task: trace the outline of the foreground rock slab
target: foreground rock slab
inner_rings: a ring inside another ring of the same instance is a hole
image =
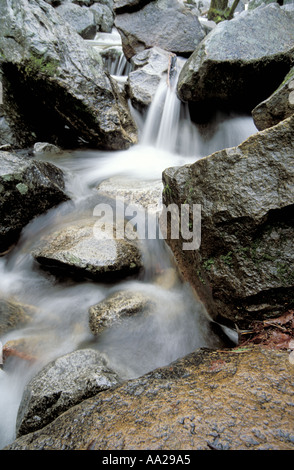
[[[63,172],[52,164],[45,162],[38,161],[16,155],[9,152],[0,152],[0,218],[1,222],[0,231],[0,252],[7,250],[9,246],[16,242],[22,229],[35,217],[41,214],[60,203],[69,199],[64,190],[64,185]]]
[[[233,350],[217,351],[199,350],[174,363],[95,396],[72,408],[40,431],[31,433],[18,439],[6,448],[6,450],[137,450],[273,450],[294,450],[293,421],[293,366],[290,362],[288,352],[256,348]]]
[[[201,204],[201,243],[199,249],[186,251],[182,247],[183,240],[175,240],[168,237],[168,242],[175,254],[181,270],[197,291],[212,317],[225,317],[242,327],[254,320],[277,316],[292,308],[294,283],[293,270],[293,251],[291,247],[294,234],[293,219],[293,193],[294,174],[293,169],[294,115],[275,126],[252,135],[237,147],[219,151],[192,164],[177,168],[170,168],[164,171],[163,178],[166,189],[163,193],[163,202],[167,206],[171,203],[179,204]]]
[[[272,4],[262,8],[243,12],[230,21],[221,22],[204,39],[195,50],[184,66],[179,77],[178,86],[178,92],[180,99],[194,103],[194,110],[198,117],[208,106],[214,110],[221,106],[250,112],[256,105],[268,97],[280,84],[293,63],[294,57],[294,25],[291,16],[276,4]],[[265,29],[269,34],[264,34]],[[270,75],[271,80],[267,80]]]

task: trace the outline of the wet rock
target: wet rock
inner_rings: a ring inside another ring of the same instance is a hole
[[[169,190],[163,192],[163,202],[167,207],[171,202],[179,205],[184,203],[201,205],[201,241],[199,249],[183,250],[183,236],[179,240],[167,239],[185,276],[189,280],[201,297],[211,317],[225,317],[240,325],[248,325],[254,319],[259,320],[285,312],[292,305],[294,281],[292,268],[293,256],[291,245],[294,233],[292,189],[294,177],[293,170],[293,137],[294,115],[275,126],[251,136],[237,147],[219,151],[192,164],[177,168],[170,168],[164,171],[163,180],[165,185]]]
[[[19,146],[23,148],[32,146],[36,141],[49,142],[64,148],[74,148],[82,146],[109,149],[124,149],[137,141],[137,130],[124,97],[120,93],[116,84],[106,72],[103,66],[103,61],[99,53],[78,35],[58,14],[54,8],[42,0],[11,2],[11,9],[6,2],[1,3],[0,12],[0,45],[3,86],[3,106],[6,117],[18,141]]]
[[[127,59],[146,49],[156,46],[168,51],[182,55],[188,55],[192,53],[197,45],[203,38],[205,34],[196,14],[187,8],[177,0],[157,0],[149,3],[137,12],[120,14],[116,16],[115,25],[119,32],[122,38],[123,49]]]
[[[0,334],[1,336],[9,331],[14,329],[25,325],[30,322],[32,317],[35,312],[33,308],[27,305],[23,305],[23,304],[14,299],[5,298],[1,296],[0,301]]]
[[[118,291],[108,297],[94,306],[90,307],[89,312],[89,324],[91,332],[95,335],[99,334],[104,330],[120,323],[124,318],[140,314],[146,312],[152,303],[151,299],[145,294],[140,292]]]
[[[276,124],[292,115],[294,112],[294,66],[287,75],[277,90],[268,98],[253,109],[252,114],[255,124],[258,130],[263,130]]]
[[[153,48],[145,50],[135,55],[131,60],[134,70],[128,75],[127,88],[128,94],[131,99],[133,105],[139,108],[143,108],[147,107],[151,104],[160,82],[165,76],[167,80],[170,66],[171,68],[172,54],[154,46]]]
[[[0,252],[7,250],[9,246],[16,242],[22,229],[35,217],[64,201],[68,200],[68,196],[64,193],[64,183],[62,171],[50,163],[37,161],[24,157],[20,157],[8,152],[0,152],[0,218],[1,222],[0,233]]]
[[[120,176],[115,176],[101,182],[97,188],[99,194],[119,200],[128,205],[137,206],[142,209],[153,213],[158,212],[161,208],[162,191],[163,187],[161,180],[137,180],[137,179]]]
[[[52,144],[44,142],[38,142],[35,144],[33,149],[35,154],[42,154],[44,153],[57,154],[61,152],[61,149],[58,147]]]
[[[4,449],[8,450],[53,449],[74,450],[88,449],[97,450],[145,450],[146,448],[156,450],[258,450],[294,450],[292,416],[293,388],[292,384],[293,366],[286,351],[277,351],[257,348],[239,349],[223,351],[199,350],[165,367],[158,369],[139,378],[126,382],[112,390],[103,391],[97,396],[88,399],[64,413],[43,429],[20,438]]]
[[[79,35],[85,39],[94,39],[97,31],[97,28],[93,13],[87,8],[82,8],[81,6],[71,3],[61,5],[56,8],[56,12],[62,17],[65,22],[69,23],[72,29],[76,31]]]
[[[58,358],[47,365],[31,380],[25,388],[19,408],[16,426],[17,436],[29,433],[42,428],[68,409],[86,399],[102,391],[115,386],[119,383],[120,379],[113,371],[108,368],[105,359],[99,352],[89,349],[78,350]]]
[[[294,57],[294,24],[289,14],[275,3],[266,7],[240,13],[233,20],[220,22],[204,39],[197,47],[182,69],[178,82],[178,95],[181,100],[190,102],[196,119],[201,119],[201,114],[210,112],[222,107],[249,112],[259,103],[268,97],[280,84],[293,63]],[[269,32],[265,35],[265,30]],[[267,80],[270,75],[271,80]]]
[[[32,253],[34,257],[41,265],[57,274],[105,281],[111,281],[138,273],[142,266],[140,248],[136,239],[136,235],[132,232],[132,239],[127,237],[123,238],[116,237],[116,226],[106,224],[105,230],[101,231],[101,226],[97,229],[95,225],[96,221],[95,216],[91,219],[87,219],[78,221],[52,233],[41,242],[40,246],[35,249]]]

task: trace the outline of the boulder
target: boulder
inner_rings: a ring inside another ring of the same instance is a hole
[[[60,15],[65,22],[69,23],[72,29],[78,33],[82,38],[87,39],[94,39],[97,31],[97,28],[93,13],[88,8],[84,8],[76,4],[72,3],[69,3],[60,5],[56,8],[56,12]]]
[[[293,169],[294,115],[275,126],[251,136],[237,147],[221,150],[190,165],[166,169],[163,174],[165,189],[163,193],[163,202],[167,207],[171,202],[180,207],[180,204],[189,204],[192,213],[192,204],[201,204],[201,242],[199,248],[184,248],[183,243],[185,236],[173,239],[167,233],[167,241],[174,252],[181,270],[197,291],[212,318],[224,318],[246,328],[255,319],[261,320],[287,311],[292,305],[294,281],[293,272],[293,251],[291,247],[294,232],[293,221],[293,190],[294,174]],[[190,223],[193,227],[193,234],[198,222],[191,215]]]
[[[190,55],[194,50],[197,45],[204,37],[205,33],[199,21],[196,13],[188,9],[178,0],[157,0],[149,3],[141,9],[132,13],[117,14],[115,20],[115,25],[121,35],[124,53],[127,59],[144,50],[156,46],[170,52],[185,56]]]
[[[94,3],[94,5],[90,7],[90,11],[93,13],[95,24],[97,28],[97,31],[99,31],[107,33],[111,33],[114,23],[114,16],[112,10],[107,5]]]
[[[159,458],[155,451],[172,451],[169,455],[181,464],[188,455],[187,464],[193,457],[189,450],[293,450],[293,368],[288,351],[277,351],[255,347],[256,348],[238,348],[224,351],[198,350],[173,363],[130,381],[125,382],[114,389],[103,391],[97,395],[84,401],[65,412],[44,428],[19,438],[5,448],[5,450],[75,450],[122,451],[142,450],[154,461]],[[158,454],[163,460],[164,454]],[[153,452],[145,452],[151,448]]]
[[[136,142],[137,130],[124,97],[120,93],[116,84],[105,70],[101,56],[68,25],[63,21],[54,8],[42,0],[35,0],[31,2],[24,0],[9,2],[5,0],[0,7],[0,63],[2,71],[4,92],[3,103],[5,113],[21,147],[29,147],[37,141],[47,142],[67,148],[83,146],[107,149],[123,149]]]
[[[84,349],[69,353],[51,362],[46,366],[26,385],[19,408],[17,417],[16,428],[17,436],[19,436],[41,429],[71,407],[92,396],[102,391],[115,386],[119,384],[120,380],[116,373],[107,367],[106,359],[98,352],[90,349]]]
[[[52,164],[46,162],[36,161],[29,158],[23,157],[7,152],[0,152],[0,218],[1,222],[0,231],[0,252],[7,250],[9,246],[16,242],[22,229],[35,217],[45,212],[49,209],[69,199],[64,190],[63,172]]]
[[[150,298],[146,294],[139,292],[119,291],[114,293],[99,303],[89,308],[89,324],[91,332],[95,335],[99,335],[104,330],[120,323],[125,318],[146,312],[152,303]]]
[[[294,66],[284,79],[283,82],[275,92],[268,98],[254,108],[252,112],[252,116],[255,124],[258,130],[263,130],[276,124],[292,115],[294,112]]]
[[[194,115],[194,120],[201,119],[201,115],[221,108],[233,110],[240,112],[250,112],[258,104],[269,96],[279,85],[294,62],[294,24],[290,15],[276,4],[272,4],[265,7],[241,13],[231,20],[220,22],[204,39],[197,47],[182,69],[179,77],[177,90],[179,98],[184,101],[189,102]],[[268,31],[267,35],[263,31]]]
[[[162,49],[156,47],[144,50],[132,57],[131,62],[134,70],[129,73],[127,84],[127,91],[133,105],[139,109],[148,107],[152,102],[160,82],[165,77],[168,79],[169,70],[172,65],[172,59],[173,55]]]
[[[100,226],[96,228],[96,219],[94,217],[79,220],[53,232],[43,239],[39,246],[34,249],[32,253],[33,257],[45,268],[59,275],[72,276],[84,279],[92,279],[100,281],[111,281],[138,273],[142,266],[140,249],[136,239],[120,238],[116,238],[116,227],[106,223],[106,229],[102,231]],[[133,238],[136,236],[132,233]]]

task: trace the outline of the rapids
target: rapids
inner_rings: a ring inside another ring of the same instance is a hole
[[[113,176],[122,176],[144,181],[159,180],[165,168],[193,162],[219,149],[237,145],[256,130],[251,118],[246,116],[217,116],[208,137],[191,122],[187,108],[178,99],[174,89],[163,80],[146,115],[142,115],[130,105],[139,130],[139,144],[125,151],[107,152],[92,150],[65,151],[60,155],[46,155],[42,157],[63,169],[66,179],[66,189],[72,200],[35,219],[24,229],[17,245],[10,253],[0,259],[1,291],[3,295],[15,297],[22,303],[32,305],[38,312],[26,327],[9,331],[0,338],[1,343],[24,338],[41,340],[42,348],[38,348],[37,360],[33,363],[15,358],[9,358],[0,376],[0,449],[15,439],[15,421],[24,386],[45,364],[59,356],[85,346],[95,348],[104,353],[110,366],[125,379],[136,377],[179,358],[199,347],[217,347],[220,339],[211,331],[209,319],[201,304],[196,301],[188,286],[180,281],[171,253],[163,240],[145,240],[144,253],[145,271],[136,279],[126,279],[114,284],[65,280],[59,281],[36,265],[31,255],[34,245],[49,231],[92,210],[99,200],[96,188],[100,182]],[[139,289],[145,291],[155,300],[156,308],[152,316],[130,319],[118,327],[109,329],[97,340],[93,339],[88,327],[88,308],[118,289],[133,290]],[[115,65],[111,65],[111,74],[115,77],[127,70],[122,58]],[[97,37],[92,46],[105,48],[107,44]],[[115,35],[114,46],[120,48]]]

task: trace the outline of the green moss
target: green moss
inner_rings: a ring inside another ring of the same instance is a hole
[[[226,254],[227,255],[222,255],[220,256],[220,260],[224,262],[225,264],[230,266],[232,263],[232,253],[231,251]]]
[[[30,58],[25,59],[22,63],[17,65],[18,69],[22,72],[27,76],[31,77],[35,77],[40,74],[45,75],[48,77],[52,77],[58,75],[58,61],[52,61],[46,60],[42,57],[36,57],[31,54]]]
[[[28,191],[28,186],[26,184],[20,183],[16,185],[16,187],[21,194],[23,195],[27,193]]]

